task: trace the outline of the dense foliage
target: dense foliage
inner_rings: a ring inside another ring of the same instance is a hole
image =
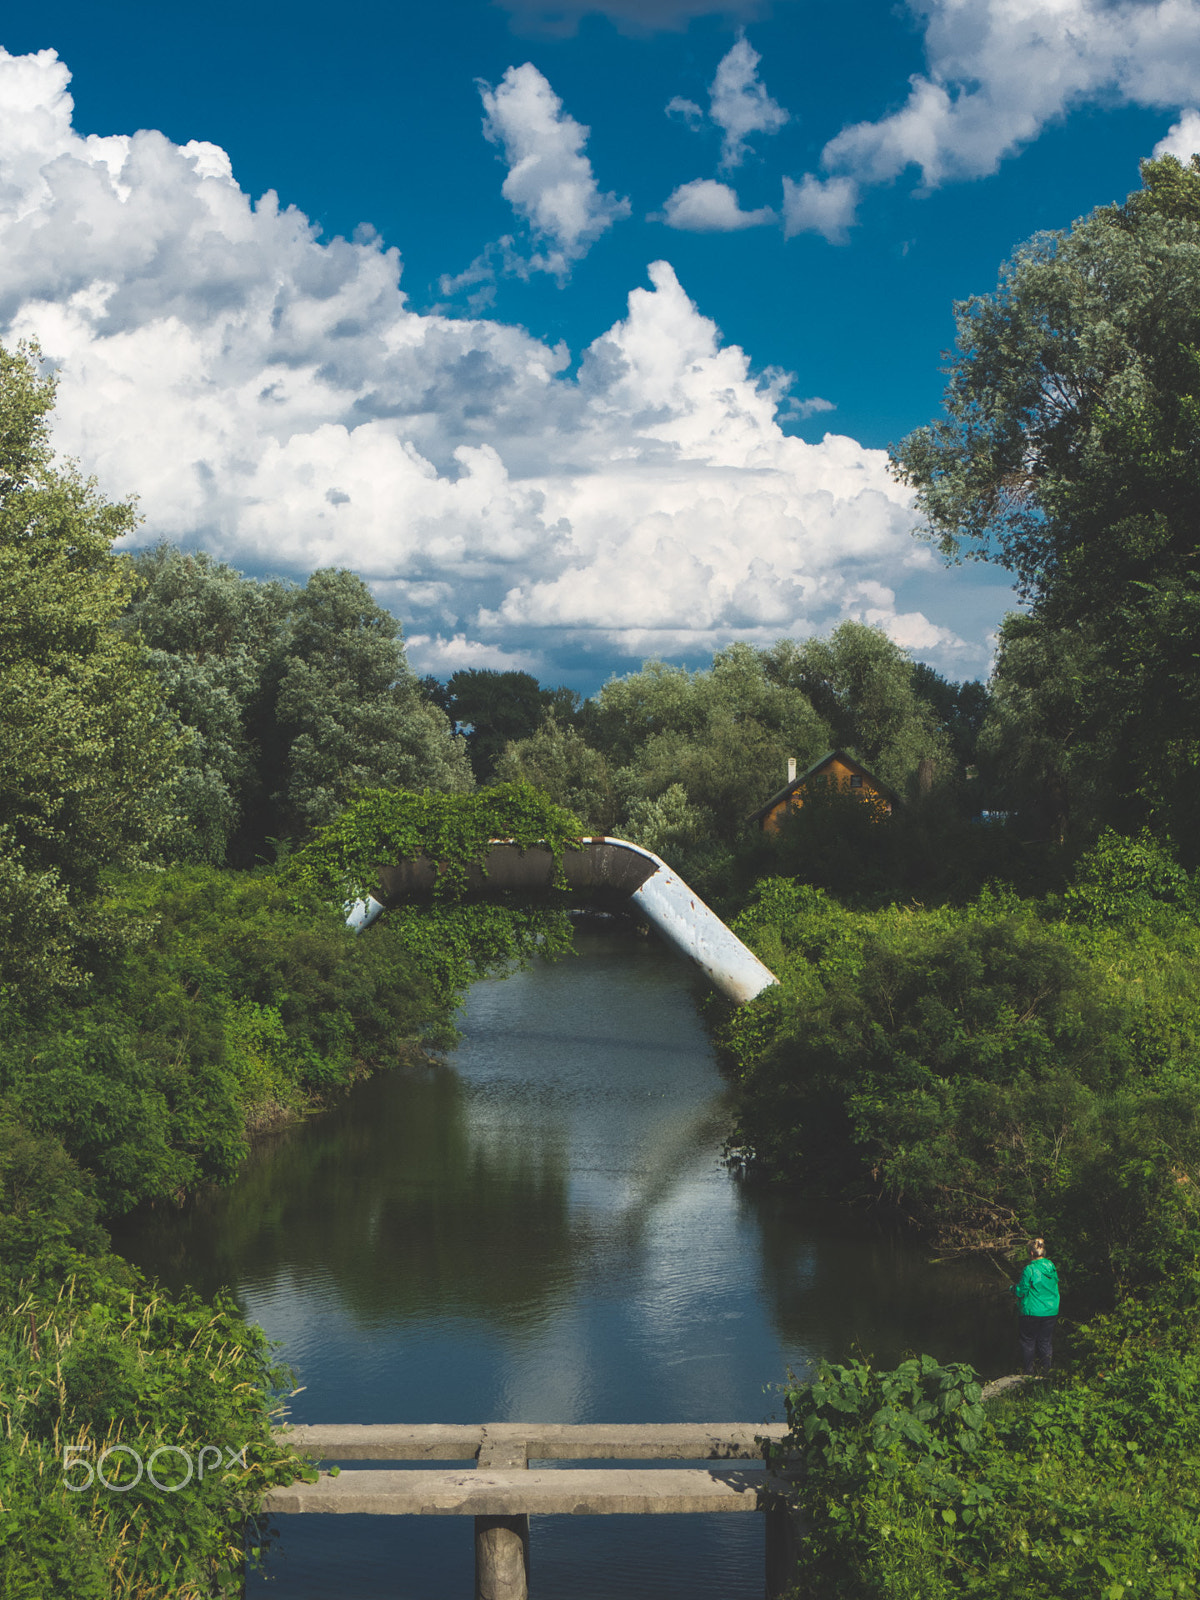
[[[1103,207],[1065,231],[1040,235],[1018,249],[994,293],[957,306],[958,338],[942,419],[911,434],[894,456],[901,476],[915,487],[930,533],[952,559],[964,550],[1009,567],[1032,611],[1007,623],[995,677],[998,694],[996,741],[1012,776],[1011,791],[1059,833],[1109,820],[1128,830],[1147,820],[1174,836],[1194,865],[1200,833],[1200,679],[1196,671],[1196,640],[1200,633],[1200,451],[1200,158],[1185,166],[1166,156],[1143,164],[1143,187],[1122,205]]]
[[[174,790],[176,817],[167,847],[173,859],[246,865],[274,856],[280,842],[302,837],[331,820],[356,789],[369,784],[460,792],[473,786],[465,742],[453,735],[445,716],[422,692],[407,663],[397,620],[374,601],[362,580],[348,570],[318,570],[303,587],[251,580],[209,557],[161,545],[132,559],[138,584],[122,620],[126,633],[144,640],[180,739],[182,765]]]
[[[19,992],[26,997],[78,985],[106,945],[121,934],[103,912],[97,893],[101,873],[113,866],[134,866],[146,860],[169,827],[173,742],[160,714],[160,698],[143,649],[113,627],[131,593],[131,573],[109,547],[135,523],[130,505],[105,503],[93,483],[54,463],[47,438],[54,383],[39,376],[36,349],[0,352],[0,755],[0,1005]]]
[[[208,1305],[191,1296],[176,1300],[144,1284],[117,1258],[91,1259],[63,1283],[54,1298],[26,1292],[11,1305],[0,1338],[5,1377],[0,1403],[0,1593],[17,1600],[69,1594],[73,1600],[106,1600],[113,1595],[199,1600],[244,1592],[243,1524],[254,1515],[264,1491],[308,1471],[270,1432],[290,1377],[273,1362],[266,1339],[228,1300]],[[206,1473],[195,1472],[202,1451]]]
[[[109,1250],[99,1222],[95,1177],[70,1156],[54,1133],[31,1133],[7,1098],[0,1100],[0,1363],[0,1594],[20,1600],[66,1595],[87,1600],[168,1595],[188,1600],[243,1592],[243,1524],[255,1515],[263,1490],[311,1471],[270,1434],[290,1385],[260,1330],[248,1324],[232,1302],[165,1295]],[[157,1488],[146,1473],[133,1483],[137,1459],[156,1468]],[[194,1476],[185,1494],[171,1491],[189,1472]],[[200,1452],[206,1448],[207,1473],[195,1474]],[[117,1488],[105,1489],[96,1471]]]
[[[874,1372],[866,1363],[822,1367],[811,1386],[793,1386],[784,1394],[791,1434],[779,1453],[796,1471],[794,1498],[809,1530],[802,1546],[800,1591],[845,1600],[947,1600],[967,1594],[994,1600],[1170,1600],[1193,1593],[1200,1564],[1200,1363],[1194,1333],[1200,1274],[1194,1261],[1152,1294],[1132,1300],[1081,1332],[1080,1369],[1072,1379],[979,1406],[980,1388],[969,1368],[941,1368],[928,1357],[906,1362],[893,1372]]]
[[[579,706],[580,696],[565,686],[552,690],[542,687],[532,675],[524,671],[475,668],[455,671],[445,683],[428,676],[420,684],[428,699],[449,717],[456,730],[464,735],[474,777],[481,783],[491,780],[508,743],[532,736],[546,717],[571,725]]]
[[[386,926],[369,940],[356,941],[334,906],[298,913],[272,873],[242,878],[195,866],[128,880],[109,903],[146,930],[143,940],[93,981],[86,1009],[68,1003],[9,1017],[0,1035],[0,1091],[31,1131],[58,1134],[67,1150],[93,1175],[105,1213],[116,1216],[139,1202],[183,1194],[200,1182],[229,1180],[244,1153],[247,1130],[304,1110],[369,1070],[394,1064],[412,1050],[425,1027],[441,1025],[441,1009],[422,990],[419,961]]]
[[[965,907],[849,911],[823,892],[790,880],[767,880],[735,926],[782,981],[726,1022],[721,1034],[739,1072],[737,1144],[745,1160],[827,1196],[890,1200],[949,1249],[1008,1249],[1035,1232],[1056,1237],[1059,1263],[1103,1292],[1166,1272],[1200,1223],[1196,1202],[1200,1172],[1200,945],[1196,884],[1149,841],[1126,843],[1110,835],[1080,864],[1075,885],[1062,898],[1036,902],[988,891]]]

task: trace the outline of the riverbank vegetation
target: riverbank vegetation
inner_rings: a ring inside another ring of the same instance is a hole
[[[0,967],[0,1293],[4,1371],[0,1386],[0,1596],[36,1600],[50,1594],[196,1597],[241,1591],[244,1524],[269,1486],[308,1469],[270,1435],[289,1378],[232,1302],[166,1295],[110,1250],[105,1225],[138,1206],[169,1205],[235,1174],[255,1130],[322,1106],[369,1072],[402,1064],[451,1037],[453,1008],[473,977],[567,942],[558,909],[456,903],[462,872],[490,835],[577,836],[580,825],[526,790],[473,788],[464,741],[415,685],[394,623],[351,573],[315,573],[302,588],[252,583],[209,559],[160,548],[132,561],[111,548],[134,524],[133,513],[54,461],[46,433],[54,392],[33,351],[0,352]],[[346,927],[342,905],[367,824],[398,826],[404,800],[411,839],[435,852],[445,880],[435,907],[393,918],[361,940]],[[337,817],[324,845],[292,850]],[[346,801],[371,784],[376,798],[346,811]]]
[[[1111,1600],[1130,1595],[1159,1600],[1194,1594],[1200,1559],[1197,1416],[1200,1405],[1200,1366],[1194,1330],[1200,1276],[1192,1265],[1076,1333],[1073,1371],[1070,1379],[1029,1392],[1012,1391],[982,1406],[979,1381],[971,1368],[916,1357],[893,1371],[876,1372],[863,1362],[821,1367],[814,1381],[784,1394],[792,1433],[777,1454],[796,1476],[795,1501],[806,1522],[798,1595],[821,1594],[840,1600],[948,1600],[964,1594],[1006,1600]]]
[[[314,572],[302,586],[251,580],[198,551],[114,552],[135,516],[52,458],[46,428],[54,393],[33,351],[0,354],[0,1131],[0,1258],[5,1376],[0,1382],[0,1600],[53,1593],[199,1596],[237,1587],[243,1519],[265,1487],[302,1469],[269,1435],[287,1377],[231,1304],[165,1296],[109,1251],[105,1225],[137,1206],[168,1206],[234,1175],[256,1130],[322,1106],[370,1072],[404,1065],[451,1039],[454,1004],[476,974],[570,945],[561,906],[466,902],[464,878],[495,837],[566,850],[581,831],[616,833],[658,852],[726,916],[781,980],[748,1008],[711,1007],[734,1086],[734,1157],[750,1179],[901,1212],[945,1255],[985,1252],[1009,1275],[1029,1234],[1046,1235],[1067,1287],[1068,1377],[982,1410],[973,1374],[922,1357],[890,1374],[854,1361],[788,1393],[809,1588],[861,1600],[944,1595],[1160,1597],[1194,1592],[1200,1387],[1200,892],[1196,382],[1200,309],[1200,170],[1163,158],[1129,201],[1021,248],[994,294],[962,305],[945,417],[894,454],[944,552],[977,554],[1011,570],[1027,607],[1005,623],[990,683],[955,684],[913,661],[879,630],[846,621],[828,638],[730,645],[698,672],[651,661],[586,700],[517,672],[460,671],[445,685],[410,672],[397,623],[351,572]],[[246,1448],[245,1460],[184,1497],[143,1482],[119,1496],[69,1486],[61,1451],[91,1464],[105,1445]],[[899,797],[891,816],[817,782],[774,834],[747,820],[799,770],[844,747]],[[435,894],[354,936],[342,904],[371,890],[379,861],[408,855],[437,863]]]
[[[1145,162],[1142,188],[1127,201],[1021,247],[994,293],[962,304],[944,418],[910,437],[894,455],[945,554],[994,559],[1013,573],[1028,609],[1005,622],[978,747],[1003,798],[992,884],[973,894],[934,877],[920,904],[893,901],[867,879],[824,893],[805,872],[760,882],[738,926],[781,976],[781,985],[722,1029],[739,1080],[740,1154],[765,1175],[901,1207],[942,1250],[987,1250],[1014,1263],[1023,1237],[1045,1235],[1066,1283],[1067,1374],[1033,1393],[981,1410],[973,1384],[929,1361],[887,1375],[862,1364],[822,1368],[816,1383],[788,1394],[797,1502],[813,1528],[801,1558],[801,1591],[874,1600],[945,1596],[1160,1597],[1194,1594],[1200,1562],[1196,1484],[1200,1430],[1200,1038],[1200,848],[1195,821],[1200,784],[1196,658],[1200,563],[1197,547],[1196,332],[1200,308],[1200,160]]]

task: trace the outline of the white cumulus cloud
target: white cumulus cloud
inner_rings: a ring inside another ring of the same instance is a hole
[[[785,176],[783,180],[783,217],[785,238],[807,231],[819,233],[832,243],[846,243],[849,227],[854,223],[860,188],[853,178],[835,177],[822,180],[807,173],[799,185]]]
[[[479,86],[485,111],[484,131],[487,138],[501,147],[509,171],[501,190],[518,216],[528,223],[536,242],[545,246],[531,257],[530,266],[562,278],[614,222],[629,215],[629,200],[601,192],[585,150],[589,131],[570,116],[542,73],[529,62],[507,69],[497,87]]]
[[[761,58],[742,33],[719,63],[709,91],[709,119],[722,133],[721,170],[730,170],[742,164],[748,151],[750,138],[757,134],[776,134],[790,121],[789,113],[772,98],[757,77]],[[697,102],[675,95],[665,107],[668,116],[681,120],[694,131],[701,131],[706,115]]]
[[[1190,108],[1185,110],[1179,120],[1170,127],[1166,136],[1155,145],[1152,153],[1157,158],[1168,154],[1173,155],[1186,165],[1194,153],[1200,152],[1200,111]]]
[[[769,206],[749,211],[741,210],[737,195],[730,186],[712,179],[697,179],[681,186],[672,193],[664,204],[662,219],[667,225],[676,229],[699,232],[733,231],[772,223],[777,220],[774,212]]]
[[[905,103],[885,117],[848,126],[825,145],[821,162],[827,172],[859,184],[886,183],[915,166],[926,188],[994,173],[1001,161],[1037,137],[1045,126],[1081,104],[1098,101],[1178,109],[1194,101],[1200,66],[1200,3],[1190,0],[909,0],[909,9],[924,23],[927,71],[913,76]],[[829,233],[819,222],[817,179],[809,174],[793,191],[791,233],[806,227]],[[845,189],[840,221],[831,236],[839,237],[853,220],[852,190]]]
[[[400,287],[400,257],[367,231],[323,244],[307,218],[269,194],[252,203],[215,145],[176,145],[156,131],[87,139],[73,131],[68,72],[52,51],[16,58],[0,50],[0,339],[36,336],[60,375],[54,439],[114,496],[137,491],[146,523],[138,538],[193,542],[250,570],[303,574],[319,564],[345,564],[364,574],[404,619],[423,670],[467,663],[577,660],[589,651],[601,670],[620,652],[699,653],[739,636],[764,640],[827,626],[866,607],[881,625],[953,644],[950,618],[915,616],[912,585],[927,571],[929,552],[911,539],[911,501],[888,474],[884,455],[836,434],[810,445],[780,428],[785,382],[777,373],[755,379],[748,358],[696,309],[665,261],[629,297],[628,314],[593,342],[570,377],[570,353],[499,322],[412,311]]]
[[[772,99],[757,77],[761,58],[744,37],[740,36],[719,64],[710,91],[710,117],[723,133],[721,165],[726,170],[740,165],[745,156],[749,138],[756,133],[775,134],[789,121],[789,113]]]

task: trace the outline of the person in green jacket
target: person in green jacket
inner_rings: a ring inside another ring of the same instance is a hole
[[[1032,1374],[1035,1358],[1040,1359],[1045,1372],[1049,1373],[1052,1363],[1052,1339],[1060,1302],[1059,1288],[1056,1269],[1047,1256],[1044,1239],[1036,1238],[1030,1244],[1030,1259],[1018,1283],[1011,1289],[1017,1298],[1020,1310],[1018,1334],[1025,1374]]]

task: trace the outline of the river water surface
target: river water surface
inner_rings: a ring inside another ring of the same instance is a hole
[[[744,1187],[720,1161],[728,1119],[726,1092],[694,1003],[694,971],[671,951],[615,922],[591,920],[577,926],[577,956],[472,987],[462,1020],[462,1041],[443,1066],[381,1076],[356,1088],[341,1105],[261,1146],[232,1188],[203,1196],[180,1215],[141,1222],[113,1242],[169,1286],[232,1287],[243,1309],[277,1341],[304,1389],[292,1402],[292,1421],[754,1421],[781,1415],[775,1385],[819,1360],[868,1353],[888,1364],[914,1349],[973,1362],[990,1375],[1009,1368],[1012,1324],[978,1269],[935,1267],[920,1246],[862,1220]],[[544,1600],[759,1600],[764,1576],[761,1517],[534,1518],[531,1590]],[[286,1517],[265,1578],[251,1577],[248,1595],[286,1600],[461,1600],[472,1593],[472,1538],[469,1518]]]

